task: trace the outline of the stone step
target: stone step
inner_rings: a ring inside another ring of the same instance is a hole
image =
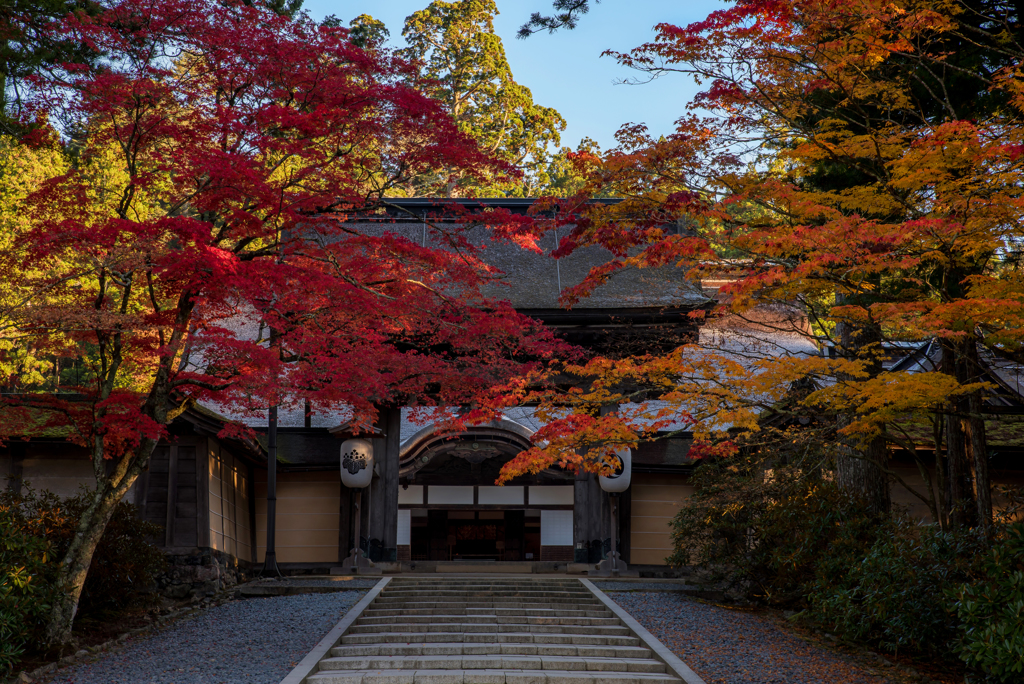
[[[374,601],[375,605],[432,604],[446,605],[450,603],[459,604],[475,603],[490,605],[505,605],[526,604],[538,606],[552,605],[567,606],[573,606],[581,604],[592,605],[602,605],[592,597],[569,597],[562,595],[547,598],[537,597],[489,596],[463,596],[439,597],[433,594],[425,594],[421,596],[397,597],[379,597]]]
[[[578,617],[557,615],[543,616],[524,616],[485,614],[437,615],[417,616],[402,612],[397,614],[385,615],[375,615],[358,618],[356,625],[403,624],[431,624],[448,623],[471,624],[543,624],[593,626],[619,626],[619,620],[614,617]]]
[[[331,651],[331,656],[338,657],[416,655],[484,655],[494,654],[513,655],[572,656],[606,658],[651,658],[651,651],[644,647],[614,646],[594,646],[571,644],[531,643],[494,643],[490,644],[460,643],[410,643],[406,644],[376,644],[336,646]]]
[[[395,591],[417,591],[440,590],[456,591],[462,588],[472,591],[563,591],[577,592],[582,588],[578,582],[563,585],[536,583],[531,582],[499,584],[480,582],[421,584],[407,584],[392,582],[383,590],[388,592]]]
[[[402,587],[385,587],[380,596],[406,593],[411,594],[433,592],[440,592],[450,594],[589,594],[587,590],[581,587],[568,588],[556,587],[462,587],[455,586],[449,587]]]
[[[578,580],[561,578],[540,579],[499,578],[489,579],[476,577],[446,578],[407,578],[397,577],[391,582],[391,586],[521,586],[552,586],[576,588],[580,586]]]
[[[536,670],[377,670],[361,671],[349,671],[319,672],[306,678],[306,684],[679,684],[681,680],[668,674],[660,673]]]
[[[583,635],[629,635],[629,629],[620,625],[596,626],[548,624],[497,623],[489,622],[480,624],[470,623],[419,623],[397,622],[389,624],[371,625],[355,624],[349,629],[349,634],[381,633],[397,630],[407,633],[451,632],[456,631],[465,633],[508,632],[558,633],[567,632]],[[565,627],[572,627],[571,631]]]
[[[448,578],[441,580],[397,578],[391,581],[305,679],[305,684],[683,684],[679,679],[607,606],[576,580]]]
[[[392,582],[383,591],[420,591],[437,590],[458,591],[461,587],[471,591],[569,591],[575,592],[585,588],[578,583],[562,585],[524,582],[520,583],[497,584],[484,582],[447,583],[423,584],[405,584]]]
[[[520,581],[514,582],[491,582],[467,579],[463,582],[456,581],[448,582],[426,582],[418,583],[393,581],[385,590],[412,589],[431,589],[438,588],[457,589],[462,586],[471,589],[482,589],[486,590],[514,588],[528,590],[564,590],[575,591],[580,589],[580,582],[570,581],[565,583]]]
[[[439,614],[459,614],[464,610],[467,614],[479,614],[483,612],[495,615],[497,610],[512,610],[516,611],[533,610],[546,610],[550,614],[562,614],[581,610],[589,612],[602,611],[606,610],[602,604],[588,604],[571,606],[560,604],[481,604],[473,603],[469,604],[449,603],[426,604],[422,603],[398,605],[373,603],[372,610],[383,611],[377,614],[416,614],[410,611],[439,611]]]
[[[486,601],[503,603],[508,602],[521,602],[571,604],[579,602],[594,603],[593,596],[569,594],[561,592],[554,592],[547,594],[536,592],[512,592],[508,593],[468,592],[456,592],[423,592],[392,594],[381,594],[375,602],[382,603],[421,602],[428,601],[439,602],[447,600],[455,600],[463,602]]]
[[[567,598],[557,598],[541,599],[518,597],[462,597],[458,599],[454,597],[450,600],[431,600],[426,597],[420,597],[402,598],[379,598],[375,600],[373,605],[377,607],[388,606],[394,608],[424,608],[450,605],[484,607],[548,607],[563,606],[575,608],[579,606],[601,606],[600,602],[594,600]]]
[[[467,633],[462,631],[438,632],[402,632],[389,630],[384,632],[374,633],[347,633],[342,637],[341,644],[433,643],[535,643],[621,646],[639,646],[640,642],[638,638],[630,636],[594,635],[559,632],[494,632]]]
[[[583,657],[575,656],[559,656],[487,654],[483,655],[441,655],[353,657],[331,657],[320,660],[320,671],[335,670],[374,670],[379,669],[402,670],[447,670],[518,669],[621,672],[664,673],[665,667],[663,663],[652,659]]]
[[[573,610],[565,608],[554,609],[550,608],[462,608],[458,609],[452,608],[450,604],[446,604],[444,608],[401,609],[400,614],[415,616],[448,615],[489,615],[543,617],[549,616],[568,617],[606,617],[611,615],[610,611],[603,608],[599,610]],[[396,614],[396,610],[392,608],[379,609],[371,607],[363,612],[363,617],[375,617],[392,615]]]

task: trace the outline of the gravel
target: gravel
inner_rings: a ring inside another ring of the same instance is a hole
[[[183,619],[154,634],[127,641],[123,647],[97,657],[94,661],[76,665],[58,672],[50,682],[54,684],[277,684],[326,634],[366,592],[359,590],[325,594],[309,594],[237,601],[210,608],[194,617]]]
[[[312,587],[336,587],[341,590],[370,589],[378,583],[381,579],[343,579],[309,578],[296,577],[276,580],[269,579],[252,582],[252,586],[289,586]]]
[[[875,684],[888,680],[875,673],[870,673],[832,653],[816,647],[780,629],[769,620],[756,614],[709,605],[677,593],[661,592],[613,592],[610,596],[709,684],[788,683],[801,684]]]
[[[599,589],[606,592],[654,591],[655,592],[693,590],[695,587],[684,582],[631,582],[610,580],[606,581],[602,581],[592,580],[593,584]]]

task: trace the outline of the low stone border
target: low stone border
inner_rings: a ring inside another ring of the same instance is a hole
[[[630,615],[593,584],[591,580],[579,578],[579,581],[601,601],[635,636],[639,638],[644,645],[651,650],[656,658],[664,663],[671,673],[678,677],[687,684],[707,684],[698,675]]]
[[[238,593],[241,598],[251,598],[285,596],[316,593],[335,593],[345,591],[359,591],[359,588],[341,587],[290,585],[280,586],[243,586]]]
[[[13,684],[28,684],[42,682],[58,670],[87,660],[102,653],[112,651],[131,638],[143,636],[156,630],[161,629],[181,618],[218,605],[234,600],[233,589],[222,590],[219,595],[201,602],[195,599],[195,604],[182,607],[165,614],[157,616],[151,623],[129,630],[108,641],[82,649],[57,661],[42,666],[30,672],[22,672],[12,680]]]
[[[362,613],[377,597],[392,578],[384,577],[372,588],[299,663],[279,684],[304,684],[307,677],[316,672],[319,662],[329,653],[330,649],[337,645],[345,633]]]
[[[156,629],[160,628],[181,617],[200,610],[199,606],[191,606],[173,611],[165,615],[160,616],[147,625],[127,631],[112,639],[97,645],[82,649],[71,655],[66,656],[57,661],[40,667],[30,672],[23,672],[13,681],[17,684],[36,682],[60,669],[88,659],[101,653],[111,651],[131,638],[144,635]]]

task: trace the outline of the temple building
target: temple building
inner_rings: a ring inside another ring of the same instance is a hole
[[[354,433],[344,414],[285,412],[280,416],[276,476],[276,554],[282,570],[297,572],[330,572],[358,547],[384,571],[588,571],[609,552],[613,531],[623,560],[647,577],[672,572],[664,559],[672,553],[670,522],[691,492],[688,432],[640,446],[633,454],[631,486],[617,497],[614,531],[610,495],[600,487],[596,476],[551,469],[495,487],[500,467],[530,444],[530,437],[541,425],[531,407],[518,407],[495,422],[452,435],[412,421],[409,409],[384,409],[370,436],[377,464],[372,482],[359,496],[341,482],[340,444]],[[172,438],[157,448],[148,469],[129,493],[141,516],[165,528],[157,543],[182,563],[255,566],[263,562],[267,540],[267,441],[226,440],[217,436],[228,418],[212,407],[197,407],[181,415],[170,427]],[[672,268],[619,274],[570,311],[558,306],[559,295],[609,255],[592,247],[557,261],[507,243],[495,243],[485,252],[488,262],[506,274],[505,283],[494,286],[493,296],[508,300],[520,312],[542,322],[573,343],[596,350],[626,353],[673,348],[703,334],[687,313],[713,304],[713,283],[693,284]],[[24,484],[66,495],[94,481],[86,453],[53,433],[0,447],[0,473],[16,488]],[[998,423],[989,433],[993,452],[993,480],[1021,479],[1024,450],[1024,402],[1020,389],[1021,369],[992,365]],[[425,244],[430,238],[422,217],[436,210],[430,199],[392,200],[391,212],[350,219],[349,226],[365,233],[391,231]],[[934,348],[922,345],[904,350],[894,364],[925,366],[936,363]],[[822,354],[804,335],[776,343],[799,353]],[[480,200],[487,205],[525,212],[532,200]],[[913,463],[892,464],[911,485],[918,477]],[[916,499],[893,488],[894,500],[914,510]],[[556,235],[540,244],[547,253],[554,247]],[[267,422],[249,419],[253,428],[264,428]],[[476,238],[486,240],[486,228]]]

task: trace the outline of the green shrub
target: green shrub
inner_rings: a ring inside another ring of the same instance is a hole
[[[743,591],[748,598],[772,604],[801,604],[809,588],[823,576],[839,576],[869,548],[883,527],[880,521],[864,513],[861,505],[822,475],[824,458],[816,452],[802,458],[768,459],[754,454],[739,454],[699,465],[691,481],[696,488],[672,522],[674,552],[667,561],[674,566],[690,565],[698,567],[707,581],[724,582]]]
[[[879,539],[860,561],[849,565],[845,573],[821,577],[809,597],[809,617],[827,625],[838,635],[849,640],[869,644],[894,653],[902,650],[950,659],[952,654],[948,646],[957,640],[956,614],[946,592],[952,586],[958,586],[973,577],[978,568],[978,560],[987,549],[989,542],[980,531],[944,532],[930,526],[922,528],[903,521],[895,526],[891,534]]]
[[[46,577],[50,545],[45,539],[34,532],[31,526],[26,525],[16,497],[5,491],[0,493],[0,678],[11,674],[13,668],[34,638],[35,631],[48,609],[51,589]]]
[[[80,514],[88,504],[88,492],[84,490],[75,496],[64,499],[50,492],[27,489],[22,495],[0,490],[0,676],[9,670],[31,644],[37,642],[46,620],[60,560],[73,539]],[[145,606],[157,600],[159,596],[153,591],[156,578],[167,567],[163,553],[146,540],[162,531],[161,527],[139,520],[132,505],[122,502],[117,506],[94,555],[79,604],[76,621],[110,621],[132,608]]]
[[[1006,682],[1024,680],[1024,522],[1017,522],[1002,528],[990,551],[983,557],[978,578],[949,593],[954,600],[953,606],[960,623],[961,637],[959,655],[968,667],[991,680]]]
[[[144,521],[139,518],[133,505],[122,501],[117,506],[98,545],[80,598],[76,621],[107,621],[115,619],[129,609],[150,605],[159,598],[154,591],[155,579],[166,568],[166,560],[162,552],[147,540],[163,531],[161,527]],[[89,492],[83,489],[77,495],[63,499],[49,493],[26,495],[26,499],[38,518],[44,522],[46,538],[52,543],[54,558],[61,558],[73,539],[80,516],[89,503]]]

